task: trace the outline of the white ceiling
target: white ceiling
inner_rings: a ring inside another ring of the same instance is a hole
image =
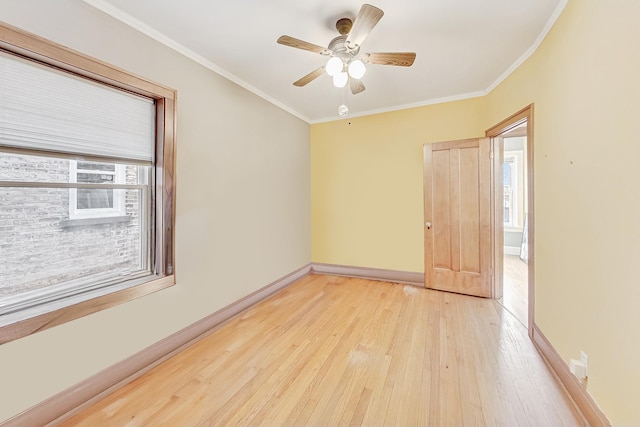
[[[337,108],[342,102],[345,90],[334,88],[330,76],[324,75],[302,88],[292,86],[293,82],[324,64],[327,58],[321,55],[276,44],[279,35],[287,35],[322,46],[338,35],[334,23],[341,17],[355,18],[362,3],[358,0],[237,0],[233,1],[187,0],[84,0],[92,5],[166,44],[303,119],[311,123],[338,119]],[[363,80],[367,90],[359,95],[348,95],[347,104],[354,116],[482,95],[489,91],[534,51],[562,11],[568,0],[370,0],[386,13],[363,44],[361,52],[412,51],[418,53],[413,67],[369,65]]]

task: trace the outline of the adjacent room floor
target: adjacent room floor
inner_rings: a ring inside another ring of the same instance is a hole
[[[171,425],[175,426],[230,425],[305,426],[309,425],[496,426],[570,426],[585,425],[529,339],[523,325],[493,300],[466,296],[383,282],[318,275],[310,275],[231,320],[200,341],[69,420],[63,425],[110,426],[137,425]]]
[[[503,306],[517,318],[524,326],[528,325],[528,265],[516,255],[504,255],[503,286],[503,297],[499,301]]]

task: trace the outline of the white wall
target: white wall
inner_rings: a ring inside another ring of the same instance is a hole
[[[178,90],[176,266],[178,284],[172,288],[0,346],[0,420],[10,417],[82,380],[310,262],[309,127],[306,123],[78,0],[0,0],[0,20],[34,33]]]

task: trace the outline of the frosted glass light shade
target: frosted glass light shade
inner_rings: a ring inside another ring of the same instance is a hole
[[[342,72],[344,67],[343,63],[341,59],[337,57],[331,57],[328,61],[325,68],[328,75],[333,76],[334,76]]]
[[[349,64],[348,71],[349,75],[353,78],[357,79],[361,79],[364,75],[366,72],[366,68],[364,64],[361,60],[357,59],[356,59]]]
[[[345,72],[341,72],[333,76],[333,82],[335,87],[341,88],[345,87],[346,84],[348,80],[348,74]]]

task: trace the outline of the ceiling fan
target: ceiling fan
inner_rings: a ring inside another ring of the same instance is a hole
[[[365,87],[361,80],[366,71],[366,64],[372,64],[402,66],[408,67],[412,65],[416,56],[415,52],[368,53],[360,54],[360,47],[370,32],[380,20],[384,13],[380,8],[367,4],[363,4],[354,22],[348,18],[342,18],[337,21],[336,28],[340,34],[329,43],[327,48],[292,37],[284,35],[278,38],[277,43],[330,57],[325,66],[320,67],[293,83],[295,86],[302,87],[324,74],[325,70],[333,78],[334,86],[343,87],[349,82],[351,92],[355,95],[364,91]]]

